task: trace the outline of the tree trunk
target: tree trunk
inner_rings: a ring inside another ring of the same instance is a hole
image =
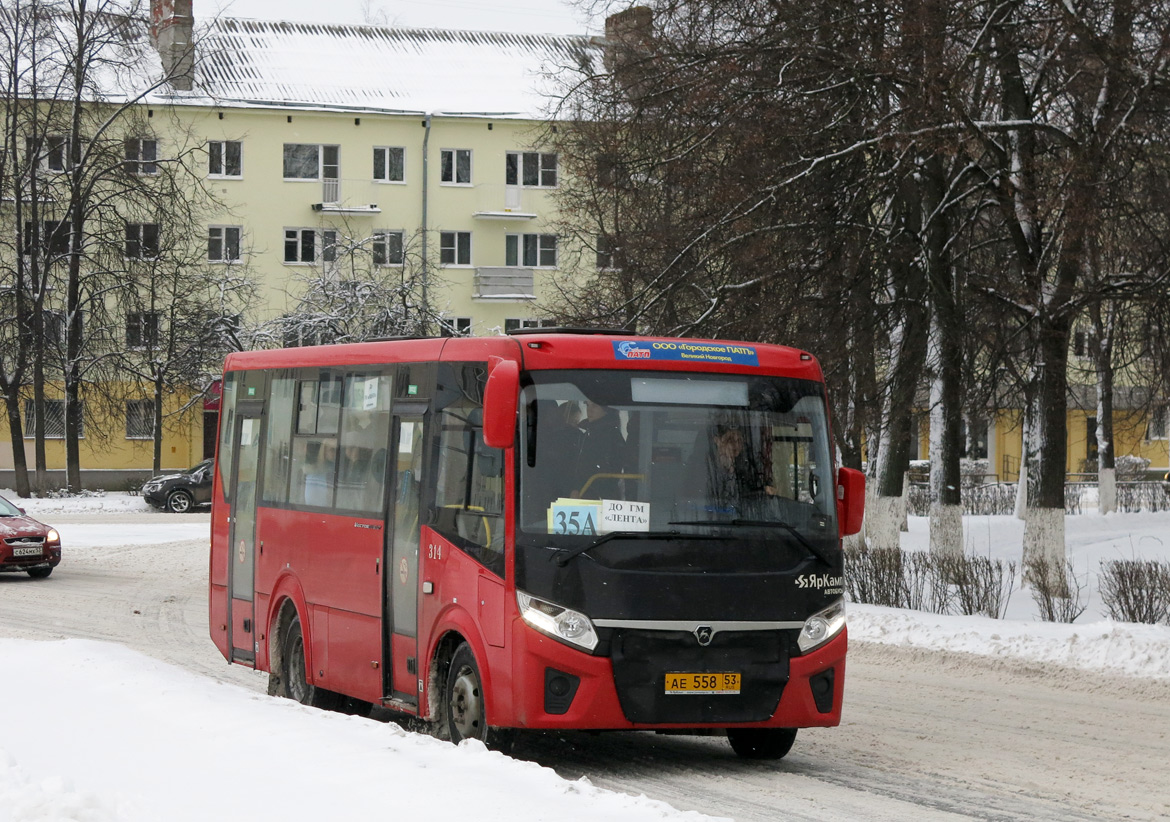
[[[1114,371],[1112,364],[1114,306],[1110,304],[1106,306],[1106,316],[1102,317],[1102,305],[1094,303],[1090,310],[1094,331],[1089,345],[1094,359],[1097,382],[1097,422],[1096,429],[1098,472],[1098,510],[1102,515],[1116,511],[1117,501],[1113,422]]]
[[[31,494],[24,443],[24,435],[21,418],[20,409],[21,398],[19,388],[14,384],[5,398],[12,449],[15,486],[14,490],[19,497],[29,498]]]

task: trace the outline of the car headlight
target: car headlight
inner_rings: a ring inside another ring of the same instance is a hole
[[[159,482],[152,481],[144,484],[142,488],[143,492],[151,492],[156,491],[160,489],[163,483]]]
[[[60,535],[55,529],[50,528],[45,537],[45,544],[51,544],[60,543]]]
[[[807,653],[823,645],[840,633],[845,626],[846,622],[844,599],[840,599],[829,606],[806,619],[798,638],[798,647],[802,653]]]
[[[517,590],[516,595],[521,617],[532,627],[554,638],[590,651],[594,649],[598,643],[598,638],[591,620],[585,615],[575,611],[532,596]]]

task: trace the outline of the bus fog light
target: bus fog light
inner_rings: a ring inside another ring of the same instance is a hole
[[[532,627],[557,639],[589,651],[593,650],[599,641],[591,620],[583,614],[532,596],[517,590],[517,601],[521,617]]]
[[[798,639],[798,647],[802,653],[807,653],[821,646],[840,633],[846,625],[844,600],[842,599],[808,618],[805,622]]]

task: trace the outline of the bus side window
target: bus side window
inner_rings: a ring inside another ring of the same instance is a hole
[[[340,447],[336,505],[339,509],[358,511],[377,516],[383,509],[383,503],[386,465],[386,449],[391,421],[392,377],[388,375],[353,373],[345,377],[344,411],[341,417]]]
[[[431,522],[435,530],[497,574],[503,576],[503,555],[504,533],[503,510],[504,463],[502,450],[487,447],[483,440],[481,394],[474,390],[478,384],[476,365],[462,368],[463,389],[458,399],[436,414],[439,427],[436,493]]]

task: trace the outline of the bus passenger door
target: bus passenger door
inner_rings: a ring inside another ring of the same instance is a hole
[[[417,648],[420,524],[424,462],[424,403],[400,403],[395,409],[393,421],[393,499],[389,514],[392,527],[388,528],[388,566],[385,578],[390,647],[390,694],[395,701],[418,707],[420,677]]]
[[[230,514],[230,535],[229,612],[228,625],[231,661],[255,665],[256,653],[256,642],[254,596],[254,555],[257,483],[260,452],[260,436],[263,401],[242,400],[237,403],[233,437],[236,444],[231,483],[233,504]]]

